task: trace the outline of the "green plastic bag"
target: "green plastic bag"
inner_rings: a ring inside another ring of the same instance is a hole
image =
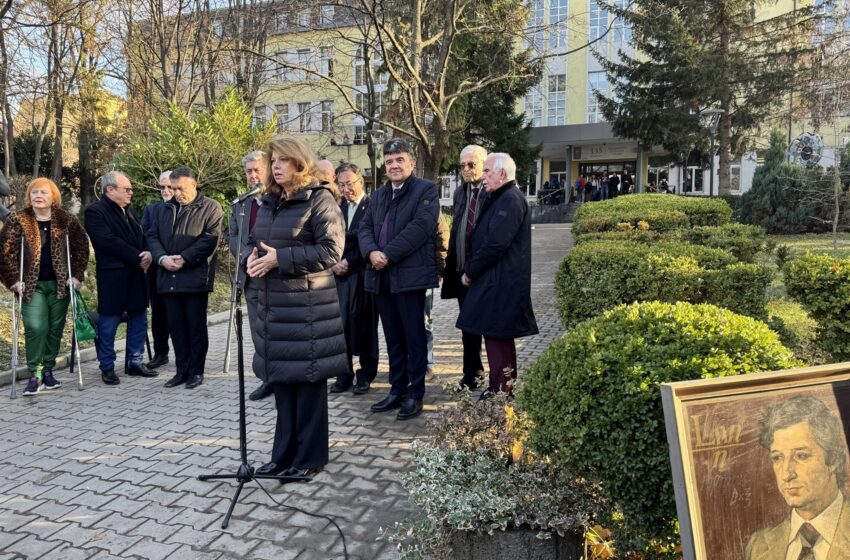
[[[86,304],[78,290],[72,290],[72,296],[74,299],[75,310],[74,325],[77,342],[92,340],[96,339],[96,331],[89,318],[89,312]]]

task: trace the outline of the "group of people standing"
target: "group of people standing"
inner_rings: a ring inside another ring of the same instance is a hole
[[[258,473],[309,476],[328,462],[328,379],[333,392],[367,393],[378,372],[378,318],[383,327],[389,362],[389,394],[371,406],[373,412],[397,411],[397,420],[413,419],[422,411],[429,360],[430,294],[442,284],[442,298],[458,298],[460,310],[456,325],[463,333],[463,387],[476,389],[485,372],[481,357],[482,338],[489,365],[487,392],[508,391],[517,371],[515,338],[538,333],[531,303],[531,228],[528,204],[515,182],[515,164],[508,154],[488,154],[479,146],[467,146],[460,155],[463,183],[455,192],[451,231],[446,235],[435,184],[414,174],[416,160],[407,142],[394,138],[382,146],[388,182],[370,195],[364,192],[365,179],[357,166],[346,162],[335,169],[297,138],[277,136],[261,151],[249,153],[243,161],[248,186],[262,185],[262,193],[232,207],[229,248],[240,257],[237,288],[245,295],[254,347],[253,371],[263,381],[250,398],[275,397],[277,420],[271,459]],[[103,198],[86,209],[86,229],[95,251],[99,315],[97,350],[104,384],[120,383],[114,369],[114,337],[118,322],[127,321],[127,374],[148,377],[168,361],[168,336],[174,348],[176,373],[166,387],[202,385],[208,343],[206,323],[207,297],[213,286],[222,215],[219,204],[199,192],[193,172],[185,167],[161,174],[159,185],[164,200],[147,207],[140,222],[130,205],[133,189],[126,174],[111,171],[102,179]],[[27,209],[14,213],[1,233],[0,277],[6,286],[23,295],[28,364],[37,390],[59,386],[52,374],[68,304],[67,286],[80,284],[89,256],[85,230],[60,206],[59,190],[48,179],[36,179],[27,191]],[[150,299],[156,355],[147,365],[142,361]],[[17,264],[23,237],[27,281],[17,282]],[[59,259],[68,239],[71,249],[71,271]],[[45,303],[33,299],[37,290]]]
[[[631,193],[633,188],[633,179],[627,171],[621,174],[606,172],[599,174],[581,174],[576,180],[574,184],[574,191],[572,199],[581,203],[593,201],[607,200],[622,195]]]

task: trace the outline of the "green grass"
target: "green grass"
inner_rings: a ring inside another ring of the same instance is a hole
[[[836,237],[837,243],[837,249],[833,251],[833,238],[832,234],[812,234],[790,235],[768,235],[768,240],[774,242],[777,246],[782,245],[787,245],[793,254],[802,254],[808,251],[815,253],[828,253],[839,258],[846,258],[850,257],[850,233],[838,233]]]

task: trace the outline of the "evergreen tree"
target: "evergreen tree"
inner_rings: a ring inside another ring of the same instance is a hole
[[[717,132],[717,146],[719,157],[719,194],[730,194],[730,166],[732,154],[744,152],[748,135],[757,130],[762,121],[794,90],[806,67],[811,46],[810,38],[815,19],[810,8],[802,8],[773,17],[756,19],[756,7],[770,4],[765,0],[634,0],[625,7],[607,6],[633,30],[635,55],[619,52],[619,61],[597,56],[613,81],[613,95],[609,98],[598,95],[603,114],[618,135],[638,140],[647,146],[661,145],[672,154],[688,153],[693,148],[706,149],[709,137],[698,113],[707,108],[723,109]]]

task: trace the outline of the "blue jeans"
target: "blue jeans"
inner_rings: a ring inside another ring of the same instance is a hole
[[[434,348],[433,325],[431,317],[431,311],[433,306],[434,292],[433,288],[426,291],[425,295],[424,316],[424,323],[427,345],[427,365],[434,365]]]
[[[114,368],[116,353],[114,347],[116,332],[122,315],[104,315],[100,314],[98,320],[98,336],[96,340],[96,349],[101,371],[107,371]],[[128,313],[126,346],[128,355],[129,364],[137,365],[143,362],[147,327],[146,309]]]

